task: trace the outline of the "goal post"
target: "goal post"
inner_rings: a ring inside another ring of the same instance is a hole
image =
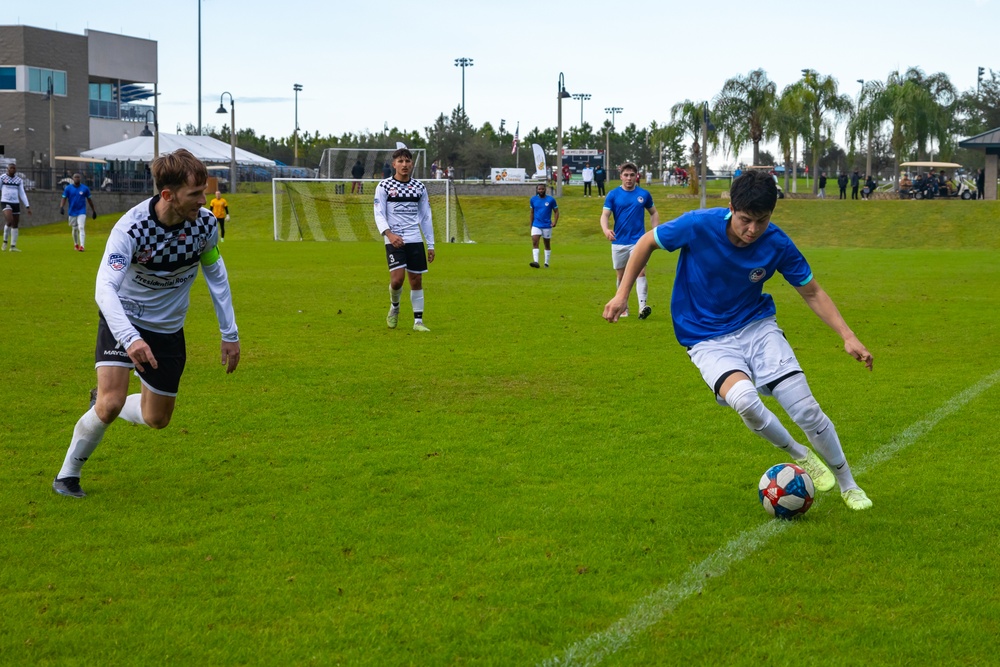
[[[318,176],[324,179],[354,179],[354,169],[360,162],[362,169],[362,178],[379,179],[384,177],[384,168],[391,165],[394,148],[325,148],[321,157]],[[409,148],[413,158],[413,176],[419,179],[430,176],[426,159],[426,148]]]
[[[280,178],[272,180],[274,239],[286,241],[365,241],[383,239],[374,222],[374,191],[381,179],[309,179]],[[421,181],[427,189],[431,210],[436,243],[472,243],[453,182],[446,179]]]

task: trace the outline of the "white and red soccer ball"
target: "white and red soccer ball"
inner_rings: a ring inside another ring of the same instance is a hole
[[[769,468],[761,478],[758,487],[760,500],[764,508],[771,516],[783,519],[792,519],[803,514],[811,507],[815,494],[814,484],[810,476],[798,465],[783,463]]]

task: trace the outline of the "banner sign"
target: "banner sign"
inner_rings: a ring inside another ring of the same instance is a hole
[[[526,170],[523,168],[491,168],[491,182],[495,184],[510,183],[524,183],[527,181]]]

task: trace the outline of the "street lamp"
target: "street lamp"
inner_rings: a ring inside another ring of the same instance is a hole
[[[562,178],[563,156],[562,117],[562,100],[566,98],[571,98],[571,94],[566,91],[564,83],[564,74],[560,72],[558,80],[557,96],[558,114],[557,145],[557,162],[556,185],[556,197],[562,197]]]
[[[293,134],[294,136],[294,159],[293,161],[295,166],[299,166],[298,157],[298,134],[299,130],[298,115],[298,94],[303,88],[302,84],[293,84],[293,88],[295,95],[295,125]]]
[[[49,103],[49,160],[50,178],[54,179],[54,124],[54,88],[53,77],[50,75],[47,82],[47,93],[46,97]]]
[[[580,125],[582,129],[583,123],[583,102],[592,98],[591,94],[573,94],[571,98],[580,100],[581,104],[581,108]]]
[[[462,103],[461,107],[464,115],[465,111],[465,68],[472,67],[474,63],[472,58],[461,57],[455,59],[454,63],[456,67],[461,67],[462,73]]]
[[[867,134],[867,146],[866,169],[866,176],[871,175],[872,151],[872,135],[871,118],[866,118]],[[859,93],[858,111],[860,112],[861,99],[864,94],[865,86],[865,80],[859,79],[856,81],[863,87]]]
[[[230,175],[230,192],[235,193],[237,188],[238,178],[236,160],[236,142],[235,119],[235,105],[233,95],[227,91],[220,94],[220,106],[216,113],[225,114],[224,101],[224,96],[229,95],[231,107],[230,109],[231,119],[231,152]]]
[[[605,107],[605,114],[611,114],[612,119],[610,128],[606,132],[605,170],[607,172],[607,176],[610,177],[610,170],[611,166],[610,157],[610,131],[613,131],[615,123],[615,115],[622,112],[624,108],[618,107]]]
[[[703,104],[702,133],[702,143],[700,173],[700,208],[704,209],[706,206],[706,189],[707,167],[707,152],[708,132],[716,129],[714,125],[710,122],[707,103]]]
[[[140,133],[140,136],[153,136],[153,157],[154,161],[159,155],[158,134],[158,123],[156,114],[153,109],[147,109],[145,116],[146,116],[146,120],[144,128]],[[149,115],[153,114],[153,121],[154,129],[151,133],[149,126]],[[153,186],[154,194],[156,194],[156,185],[154,181]]]

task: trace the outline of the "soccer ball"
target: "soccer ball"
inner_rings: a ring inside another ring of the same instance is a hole
[[[815,493],[814,483],[809,475],[800,467],[794,464],[782,463],[769,468],[761,478],[759,484],[759,498],[764,508],[771,516],[789,520],[805,513],[812,505]]]

